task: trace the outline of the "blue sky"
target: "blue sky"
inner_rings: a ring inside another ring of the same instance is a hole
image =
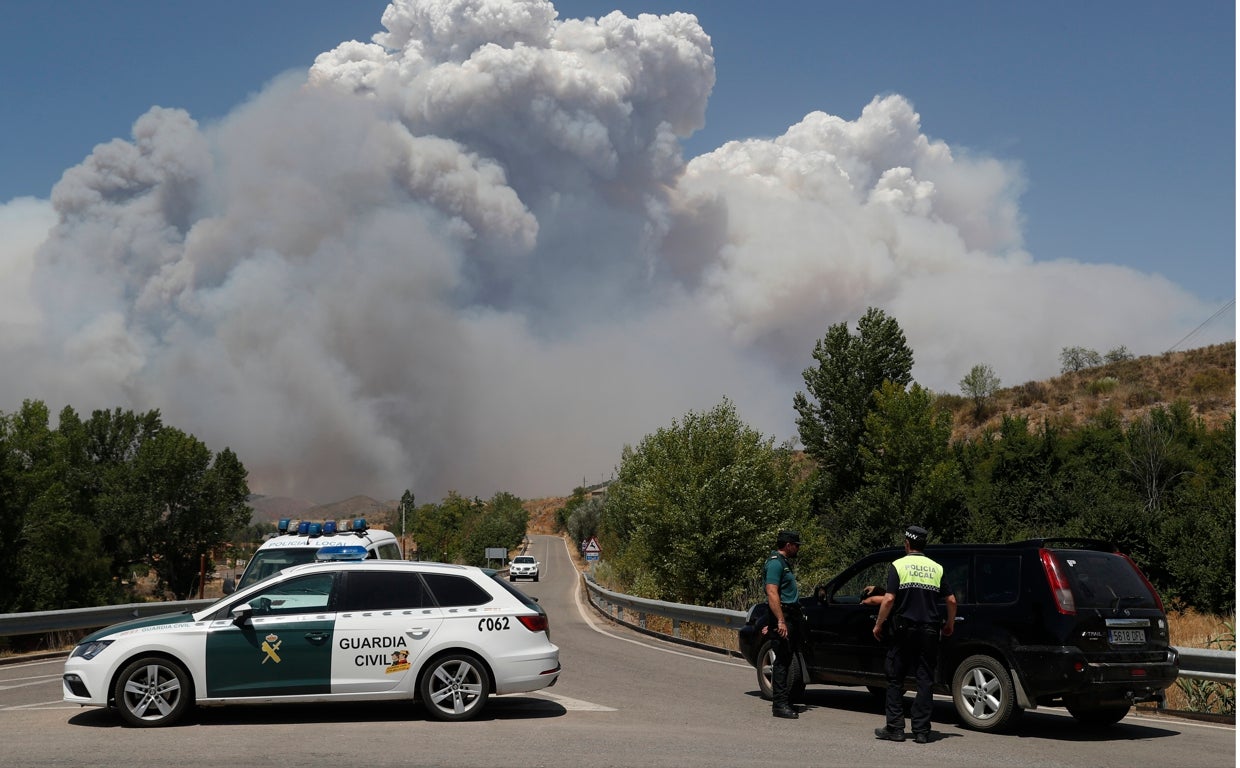
[[[51,407],[159,409],[167,422],[242,457],[255,492],[331,501],[359,493],[395,499],[408,487],[420,496],[554,495],[610,474],[625,444],[727,399],[746,423],[780,441],[797,439],[792,399],[824,331],[878,306],[899,320],[915,356],[914,380],[937,392],[953,393],[974,364],[989,364],[1006,387],[1057,376],[1064,347],[1151,354],[1235,339],[1235,12],[1233,2],[1060,1],[685,2],[562,0],[556,24],[545,0],[396,0],[386,33],[383,1],[282,0],[5,2],[0,44],[0,413],[36,397]]]
[[[852,119],[875,95],[897,93],[913,101],[927,135],[967,150],[1022,164],[1027,186],[1021,201],[1027,249],[1037,258],[1124,264],[1159,274],[1220,305],[1235,295],[1235,6],[1229,0],[1017,3],[964,0],[949,2],[600,2],[557,2],[561,17],[682,10],[696,14],[714,44],[717,77],[704,128],[684,143],[690,157],[733,139],[776,136],[813,109]],[[378,29],[385,2],[290,1],[186,3],[116,1],[52,3],[9,0],[0,29],[0,136],[0,201],[23,195],[46,197],[63,170],[81,161],[97,143],[128,135],[134,120],[152,105],[185,108],[201,123],[219,119],[285,69],[310,67],[316,55],[347,39],[367,40]]]

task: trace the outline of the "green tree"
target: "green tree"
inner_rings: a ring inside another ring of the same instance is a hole
[[[1133,359],[1134,355],[1123,344],[1110,350],[1104,356],[1105,363],[1112,363],[1128,361]]]
[[[485,504],[473,506],[464,522],[457,554],[460,562],[473,565],[486,565],[485,552],[487,548],[502,548],[508,552],[517,547],[525,536],[529,520],[529,514],[520,498],[506,492],[499,492]]]
[[[699,604],[713,604],[739,595],[755,575],[779,528],[796,522],[802,514],[796,493],[796,474],[789,447],[774,447],[772,438],[766,438],[741,422],[732,403],[726,399],[707,413],[690,412],[672,425],[644,438],[636,449],[625,446],[617,479],[609,486],[600,527],[600,544],[621,577],[629,580],[634,590],[648,597]]]
[[[926,525],[939,541],[957,541],[967,526],[961,516],[963,479],[950,446],[952,423],[950,411],[935,408],[933,394],[915,384],[907,391],[890,381],[883,383],[876,395],[874,409],[866,418],[859,449],[864,484],[853,495],[834,506],[824,525],[833,544],[832,560],[837,568],[876,548],[893,544],[906,524]]]
[[[1061,373],[1071,373],[1098,366],[1102,363],[1103,359],[1097,351],[1078,346],[1062,348],[1060,353],[1061,367]]]
[[[90,482],[92,496],[91,515],[95,528],[100,532],[103,547],[110,557],[110,571],[115,578],[128,578],[134,563],[149,562],[150,529],[135,512],[144,508],[145,500],[133,475],[137,456],[142,444],[153,438],[164,427],[158,410],[140,414],[118,408],[111,411],[97,409],[83,425],[86,437],[85,451],[91,470]],[[62,431],[65,423],[62,417]]]
[[[1001,384],[1000,380],[989,365],[983,364],[976,364],[959,382],[962,393],[973,401],[975,418],[979,421],[985,417],[988,407]]]
[[[565,528],[571,540],[577,544],[589,538],[597,535],[604,505],[603,498],[591,498],[576,506],[566,522]]]
[[[585,504],[589,498],[589,492],[585,486],[579,486],[574,488],[572,494],[566,502],[564,506],[557,510],[556,517],[558,530],[567,530],[567,525],[569,520],[575,511]]]
[[[816,506],[820,509],[836,500],[850,496],[860,488],[863,474],[859,453],[860,440],[866,417],[874,408],[874,394],[885,380],[904,388],[911,380],[913,354],[897,321],[878,309],[870,308],[858,322],[856,335],[851,334],[845,322],[831,326],[825,337],[816,343],[813,355],[816,364],[802,372],[808,394],[798,391],[793,397],[799,436],[807,454],[817,463],[819,473]]]
[[[1204,433],[1195,457],[1194,468],[1170,494],[1170,513],[1161,518],[1160,537],[1164,554],[1154,568],[1142,565],[1167,598],[1173,599],[1176,603],[1219,614],[1234,614],[1236,603],[1235,556],[1236,453],[1235,436],[1235,413],[1228,423],[1219,429]]]
[[[11,588],[0,595],[0,612],[64,609],[106,603],[115,593],[98,533],[85,513],[85,498],[81,490],[86,469],[82,458],[80,421],[70,408],[60,414],[67,433],[50,429],[49,410],[41,401],[26,401],[18,413],[0,420],[0,445],[4,450],[4,459],[0,466],[0,505],[7,530],[13,532],[13,542],[0,550],[0,563],[10,580]]]
[[[165,427],[141,445],[135,458],[133,479],[141,494],[141,507],[135,510],[134,523],[146,538],[147,561],[159,577],[160,583],[179,599],[186,599],[198,582],[203,558],[224,541],[229,533],[248,522],[253,512],[245,502],[249,494],[244,467],[232,451],[225,449],[213,457],[203,442],[175,428]],[[209,572],[213,565],[208,559],[206,566]]]

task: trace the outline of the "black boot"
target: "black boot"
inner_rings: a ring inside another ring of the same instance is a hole
[[[774,705],[772,711],[772,715],[777,718],[798,719],[799,717],[798,713],[791,707],[785,704],[786,705]]]

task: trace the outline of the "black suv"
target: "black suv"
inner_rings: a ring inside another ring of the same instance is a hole
[[[963,724],[980,731],[1001,730],[1021,710],[1062,703],[1079,722],[1105,726],[1123,719],[1134,702],[1159,700],[1178,675],[1178,653],[1168,645],[1168,627],[1161,599],[1135,564],[1108,542],[1075,539],[1038,539],[1005,544],[951,544],[927,546],[925,553],[942,565],[959,604],[954,634],[941,640],[935,692],[951,696]],[[862,590],[869,585],[885,586],[889,564],[905,554],[902,548],[889,548],[867,555],[801,601],[808,631],[804,661],[809,683],[865,686],[878,697],[885,693],[885,647],[872,637],[878,606],[862,603]],[[761,695],[770,699],[771,644],[763,632],[769,610],[764,602],[751,607],[746,625],[739,630],[739,650],[757,670]],[[807,678],[799,675],[793,687],[794,699],[802,692]],[[915,690],[915,680],[908,678],[905,689]]]

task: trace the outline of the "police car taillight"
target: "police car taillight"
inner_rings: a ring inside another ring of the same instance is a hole
[[[518,617],[519,621],[529,630],[533,632],[549,632],[549,622],[546,614],[537,614],[535,615],[524,615]]]

